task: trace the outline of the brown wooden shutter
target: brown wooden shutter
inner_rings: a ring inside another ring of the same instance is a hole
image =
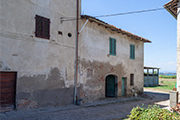
[[[36,18],[36,26],[35,27],[36,31],[35,32],[35,36],[38,37],[48,39],[50,38],[50,19],[36,15],[35,20]]]
[[[41,37],[42,35],[42,17],[41,17],[37,15],[36,15],[35,19],[36,17],[36,29],[35,33],[36,37]]]
[[[42,37],[45,38],[49,39],[50,37],[50,19],[44,18],[43,17],[42,24]]]

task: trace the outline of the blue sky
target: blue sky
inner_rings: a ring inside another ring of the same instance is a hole
[[[104,21],[117,27],[135,34],[143,37],[152,41],[152,43],[145,43],[144,50],[144,65],[146,66],[155,67],[159,67],[161,72],[176,72],[176,59],[177,37],[177,23],[176,19],[171,16],[165,9],[163,10],[150,12],[140,13],[127,15],[108,17],[97,18]],[[163,7],[164,4],[170,1],[171,0],[82,0],[82,6],[81,10],[82,14],[84,14],[94,16],[108,14],[121,13],[148,9],[157,8]]]

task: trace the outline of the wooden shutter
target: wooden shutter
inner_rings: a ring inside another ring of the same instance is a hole
[[[109,49],[110,47],[109,54],[112,55],[116,55],[116,39],[113,38],[109,38]]]
[[[135,59],[135,45],[133,45],[133,59]]]
[[[116,55],[116,39],[113,40],[114,44],[114,55]]]
[[[130,57],[132,60],[132,45],[130,45]]]
[[[36,24],[35,28],[36,26],[35,36],[37,37],[41,37],[42,35],[42,17],[41,17],[37,15],[36,14],[35,20],[36,18]]]
[[[130,57],[131,59],[135,59],[135,46],[134,45],[130,45]]]
[[[35,36],[37,37],[49,39],[50,37],[50,19],[46,18],[36,15],[35,19],[36,17],[36,25],[35,28],[36,26]]]
[[[42,37],[45,38],[49,39],[50,37],[50,20],[46,18],[43,18],[42,23]]]
[[[112,47],[111,45],[112,49],[112,53],[110,54],[114,55],[114,39],[112,39]]]
[[[112,54],[112,39],[110,37],[109,42],[109,54]]]

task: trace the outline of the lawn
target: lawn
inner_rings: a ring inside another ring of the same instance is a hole
[[[176,79],[169,79],[159,78],[159,83],[160,85],[159,86],[151,87],[143,87],[146,88],[157,89],[158,90],[167,91],[168,93],[168,91],[173,89],[174,88],[176,83]]]

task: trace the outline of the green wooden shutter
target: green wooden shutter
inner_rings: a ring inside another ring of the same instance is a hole
[[[130,45],[130,59],[135,59],[135,46],[134,45]]]
[[[135,59],[135,45],[133,45],[133,59]]]
[[[109,54],[112,55],[116,55],[116,39],[110,37],[109,40]]]
[[[114,39],[114,55],[116,55],[116,39]]]
[[[130,45],[130,59],[132,59],[132,45]]]
[[[112,49],[112,55],[114,55],[114,39],[112,39],[112,47],[111,45]]]
[[[110,37],[109,42],[109,54],[112,54],[112,39]]]

